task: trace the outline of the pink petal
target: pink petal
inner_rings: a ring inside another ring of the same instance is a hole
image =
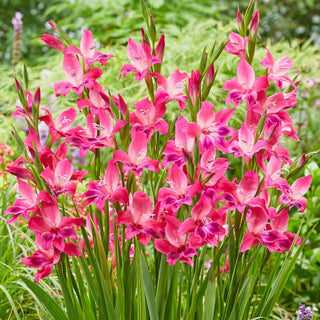
[[[208,216],[212,208],[209,199],[205,196],[201,196],[199,200],[192,209],[191,211],[191,215],[193,219],[198,221]]]
[[[298,179],[292,184],[291,188],[294,195],[297,198],[303,195],[309,190],[312,180],[312,175],[307,175],[309,176],[302,177]]]
[[[288,225],[289,219],[289,217],[287,209],[284,209],[280,211],[278,215],[277,214],[273,220],[272,220],[270,224],[273,230],[283,233],[286,231]]]
[[[71,242],[67,242],[66,244],[65,242],[64,251],[63,251],[66,255],[71,256],[75,256],[79,258],[81,258],[81,253],[79,247],[75,243]]]
[[[255,78],[255,74],[253,69],[251,65],[245,60],[247,59],[242,59],[239,64],[237,70],[238,79],[240,84],[247,89],[252,88]]]
[[[187,218],[187,219],[183,221],[179,228],[178,233],[180,235],[184,235],[188,233],[193,232],[197,226],[197,225],[194,219],[191,218]]]
[[[20,194],[27,200],[29,200],[29,202],[34,203],[36,202],[36,195],[33,189],[32,189],[30,185],[23,181],[18,178],[17,180],[18,182],[18,186]]]
[[[248,218],[247,219],[247,223],[248,229],[251,233],[258,234],[262,232],[265,229],[268,218],[265,212],[262,208],[258,207],[253,207],[252,209],[251,207],[251,212]]]
[[[144,159],[145,159],[147,152],[147,145],[148,141],[146,135],[142,132],[139,131],[135,133],[129,146],[128,151],[129,156],[132,163],[137,165],[138,164]]]
[[[88,57],[89,58],[93,57],[93,56],[95,52],[94,41],[91,31],[85,29],[83,32],[83,35],[81,39],[80,46],[81,51],[84,57]]]
[[[188,182],[186,175],[184,174],[182,170],[178,165],[174,163],[170,171],[169,176],[169,181],[170,187],[176,191],[181,195],[183,195],[186,193]]]
[[[73,108],[69,108],[61,113],[56,119],[55,124],[56,129],[61,131],[65,132],[70,128],[74,121],[76,117],[77,113],[75,109]]]
[[[63,69],[65,76],[70,83],[74,86],[76,87],[80,85],[82,81],[83,75],[83,70],[82,66],[80,62],[74,55],[70,54],[66,54],[64,57],[63,64]]]
[[[243,177],[237,189],[237,194],[239,199],[241,203],[244,203],[250,199],[252,199],[255,195],[257,191],[259,182],[258,176],[256,172],[248,171],[247,171]]]
[[[58,164],[55,171],[56,183],[56,185],[60,186],[64,186],[70,179],[72,175],[73,166],[72,166],[69,159],[65,159],[58,163]]]
[[[197,115],[197,122],[201,128],[205,128],[210,126],[214,120],[214,115],[213,108],[214,108],[213,104],[207,101],[203,101],[205,102],[202,102],[201,108]]]

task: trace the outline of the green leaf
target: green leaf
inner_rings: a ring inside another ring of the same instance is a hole
[[[205,295],[204,308],[204,312],[202,318],[202,320],[209,320],[213,319],[215,306],[215,290],[214,271],[213,266],[211,266],[209,270],[207,275],[208,279],[208,283],[207,288]]]
[[[142,271],[143,281],[146,298],[149,311],[150,319],[153,320],[157,320],[159,319],[157,309],[156,301],[152,283],[152,281],[148,268],[146,264],[145,258],[143,253],[141,253],[141,257]]]
[[[55,320],[68,320],[69,318],[67,314],[65,312],[55,301],[49,294],[36,284],[30,280],[23,276],[19,277],[27,286],[37,297],[45,307]]]
[[[17,310],[13,299],[10,294],[6,289],[4,286],[0,285],[0,288],[6,296],[11,306],[12,310],[15,315],[16,319],[20,320],[20,318]]]

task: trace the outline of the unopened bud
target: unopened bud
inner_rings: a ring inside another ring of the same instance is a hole
[[[162,60],[164,54],[165,46],[165,36],[163,33],[160,38],[156,48],[155,51],[156,56],[161,60]]]
[[[194,106],[196,105],[197,97],[199,97],[200,93],[200,88],[201,76],[199,70],[193,71],[192,69],[190,78],[188,80],[188,93],[191,100],[192,105]]]
[[[15,85],[18,92],[19,90],[20,92],[21,88],[20,84],[16,78],[15,79]]]
[[[239,31],[241,34],[243,19],[243,17],[239,10],[237,12],[237,19]]]
[[[57,28],[53,22],[48,21],[49,24],[58,34],[59,32]]]
[[[34,105],[38,108],[39,107],[41,98],[40,87],[38,87],[33,97],[33,101]]]
[[[213,81],[215,72],[214,63],[212,63],[209,67],[207,72],[206,79],[206,85],[209,86],[212,82]]]
[[[43,43],[52,48],[59,51],[64,52],[66,48],[64,44],[59,40],[55,37],[49,34],[43,34],[41,39],[40,37],[40,39]]]
[[[297,167],[301,167],[305,164],[306,160],[306,156],[307,155],[303,154],[298,162]]]
[[[205,49],[204,47],[204,50],[202,54],[199,67],[199,71],[201,75],[202,75],[205,70],[207,63],[207,52],[205,52],[206,47]]]
[[[150,13],[150,35],[152,43],[154,43],[156,38],[156,27],[153,16]]]
[[[256,11],[253,16],[251,21],[250,30],[250,34],[253,38],[258,32],[259,24],[259,11]]]

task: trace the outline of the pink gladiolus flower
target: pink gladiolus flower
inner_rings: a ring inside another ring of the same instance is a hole
[[[174,162],[181,166],[188,162],[193,153],[193,149],[195,144],[196,135],[196,131],[189,128],[190,124],[181,116],[175,123],[175,141],[169,140],[168,141],[164,151],[165,156],[161,163],[161,167],[163,168],[167,167],[169,163]]]
[[[42,150],[42,148],[39,137],[36,131],[33,129],[29,127],[29,132],[27,137],[25,138],[24,143],[28,152],[29,156],[34,159],[36,158],[36,153],[41,154]]]
[[[56,119],[57,120],[53,121],[51,113],[48,109],[43,109],[46,111],[47,115],[40,117],[39,116],[39,120],[45,122],[46,124],[49,128],[49,132],[51,135],[51,143],[53,144],[61,138],[64,137],[68,136],[69,132],[69,130],[75,119],[77,114],[76,110],[73,108],[69,108],[61,113]]]
[[[121,120],[117,120],[115,126],[113,127],[112,121],[105,111],[99,109],[99,116],[100,124],[96,123],[92,114],[90,113],[87,117],[87,122],[86,129],[78,126],[70,130],[70,136],[65,140],[73,146],[79,148],[80,153],[80,157],[84,157],[90,149],[93,153],[95,149],[102,148],[115,148],[113,136],[127,123]],[[100,131],[100,135],[98,137],[98,131]]]
[[[284,82],[292,85],[295,86],[290,78],[286,75],[290,69],[291,69],[294,64],[287,55],[275,61],[269,50],[266,48],[267,51],[266,56],[261,62],[261,65],[267,68],[268,70],[268,81],[274,81],[278,88],[281,90]]]
[[[20,216],[29,221],[29,214],[39,214],[40,212],[36,202],[36,194],[30,185],[23,181],[17,178],[19,192],[23,198],[18,198],[15,203],[14,206],[10,207],[4,212],[4,216],[10,214],[14,215],[9,219],[7,220],[7,224],[15,222],[18,218]]]
[[[228,202],[228,207],[232,209],[236,208],[239,212],[243,213],[246,206],[255,207],[259,207],[266,212],[265,201],[262,199],[255,196],[258,190],[259,178],[256,172],[251,171],[247,171],[241,180],[238,186],[233,182],[229,182],[226,178],[222,179],[219,183],[219,191],[223,190],[223,194],[220,196],[220,200]]]
[[[68,47],[66,50],[65,54],[73,54],[82,56],[84,59],[85,65],[85,69],[87,72],[95,61],[100,62],[104,67],[109,59],[110,58],[115,56],[111,55],[104,54],[95,50],[95,42],[92,35],[91,31],[84,29],[80,44],[80,50],[77,48],[73,46]]]
[[[72,175],[72,171],[73,167],[69,159],[64,159],[58,163],[54,171],[47,167],[40,175],[46,182],[46,183],[50,188],[53,193],[57,196],[61,194],[66,192],[74,195],[77,187],[76,183],[70,181]]]
[[[154,242],[155,248],[160,252],[167,255],[167,262],[172,266],[179,260],[188,263],[192,268],[193,264],[191,257],[197,254],[196,247],[194,243],[188,239],[186,235],[179,235],[178,231],[181,225],[181,221],[171,216],[166,216],[167,224],[165,230],[166,235],[168,239],[155,239]]]
[[[109,112],[110,115],[112,115],[109,98],[102,86],[101,86],[97,83],[96,82],[93,88],[94,89],[89,90],[89,98],[79,99],[77,100],[77,104],[80,111],[87,107],[91,108],[90,109],[90,112],[94,115],[98,115],[100,109]]]
[[[268,215],[258,207],[252,208],[250,212],[248,212],[247,223],[248,228],[244,237],[241,245],[240,252],[248,251],[251,247],[260,243],[267,248],[271,252],[276,250],[280,253],[282,253],[289,250],[296,235],[290,233],[286,231],[289,219],[288,213],[286,209],[283,209],[277,216],[274,208],[269,208],[269,215]],[[296,244],[301,244],[301,240],[299,237]],[[268,223],[269,218],[272,222]]]
[[[22,155],[16,159],[9,167],[8,165],[6,172],[7,172],[21,179],[24,179],[30,181],[35,181],[35,178],[32,172],[22,166],[27,163],[27,162],[23,155]]]
[[[173,73],[171,73],[167,79],[163,76],[158,73],[150,74],[157,78],[157,83],[158,87],[156,91],[155,104],[160,104],[164,103],[166,104],[171,101],[176,100],[179,104],[179,108],[183,111],[186,105],[187,96],[183,92],[185,79],[189,76],[185,73],[181,73],[178,69]]]
[[[133,136],[128,150],[128,154],[120,150],[116,150],[113,155],[113,162],[119,162],[123,163],[123,172],[132,171],[140,177],[144,169],[149,169],[147,170],[155,171],[159,173],[159,161],[151,159],[146,157],[147,153],[147,148],[148,140],[145,134],[141,131],[137,131]]]
[[[25,265],[29,267],[36,268],[40,268],[37,272],[35,276],[35,280],[37,284],[39,283],[40,279],[42,279],[46,277],[51,274],[53,266],[53,265],[57,264],[60,260],[60,254],[58,253],[53,249],[49,250],[38,250],[30,256],[21,260],[21,262]]]
[[[136,73],[135,77],[137,81],[140,81],[147,78],[149,74],[149,70],[152,65],[157,63],[161,63],[161,60],[157,57],[152,57],[151,47],[143,41],[141,45],[137,44],[131,39],[129,39],[127,49],[127,53],[130,60],[132,64],[125,64],[121,70],[119,75],[123,74],[124,78],[126,77],[128,73],[132,72]]]
[[[143,131],[147,136],[149,141],[155,128],[160,134],[167,135],[168,131],[168,125],[163,117],[167,109],[162,105],[158,105],[154,106],[152,102],[150,102],[148,98],[142,100],[135,103],[136,110],[134,113],[130,113],[130,125],[134,125],[131,132],[131,135],[138,131]]]
[[[237,70],[237,74],[238,78],[226,81],[222,89],[230,91],[227,96],[226,101],[226,106],[232,102],[233,102],[234,106],[238,106],[241,101],[246,100],[247,106],[251,106],[256,102],[259,92],[269,88],[269,86],[266,75],[255,79],[255,74],[253,69],[245,59],[242,59],[239,64]]]
[[[302,196],[307,192],[310,187],[312,181],[312,177],[313,176],[309,175],[308,176],[302,177],[298,179],[293,183],[291,187],[287,185],[288,186],[284,185],[282,187],[283,194],[280,196],[279,203],[288,203],[289,205],[289,209],[290,209],[294,206],[296,206],[299,210],[297,211],[301,212],[305,211],[305,210],[307,203],[307,199],[303,197]]]
[[[242,125],[238,132],[238,140],[234,140],[231,144],[229,148],[229,152],[234,153],[235,158],[236,157],[242,156],[247,164],[250,158],[251,159],[255,153],[262,149],[268,149],[269,147],[268,142],[263,140],[258,140],[255,144],[255,137],[253,133],[249,130],[245,124],[242,124]]]
[[[60,211],[58,204],[55,198],[46,191],[41,191],[36,201],[41,204],[41,215],[31,217],[29,221],[29,229],[35,232],[36,236],[36,243],[41,249],[46,250],[55,249],[59,252],[63,252],[70,255],[81,256],[78,246],[66,246],[64,239],[71,239],[77,240],[77,235],[71,226],[82,226],[84,221],[82,217],[78,218],[62,217]]]
[[[178,231],[178,234],[182,235],[187,233],[194,232],[195,237],[199,238],[199,242],[202,246],[205,243],[215,246],[217,246],[217,237],[222,236],[226,234],[226,230],[218,223],[214,221],[215,212],[212,207],[210,201],[206,195],[202,195],[199,200],[191,210],[191,218],[188,218],[182,222]]]
[[[30,125],[33,121],[34,121],[32,111],[32,105],[34,98],[34,97],[31,92],[28,91],[26,95],[26,112],[23,107],[17,106],[16,105],[16,110],[12,113],[10,117],[22,117],[27,120]],[[39,89],[38,87],[37,91]]]
[[[63,69],[66,79],[54,84],[54,88],[56,96],[60,95],[58,92],[60,91],[63,96],[65,96],[69,93],[70,89],[76,94],[80,96],[85,86],[90,89],[93,89],[95,85],[95,80],[100,77],[103,73],[101,69],[97,68],[93,68],[88,72],[84,74],[83,72],[83,68],[80,61],[72,54],[65,54],[63,62]]]
[[[241,60],[246,58],[246,48],[247,42],[249,38],[247,37],[243,38],[239,35],[231,31],[229,35],[229,41],[226,46],[225,49],[228,53],[233,54],[239,57]]]
[[[109,201],[113,203],[118,201],[124,204],[129,204],[129,198],[127,189],[123,187],[119,184],[119,170],[117,166],[114,162],[110,161],[108,165],[105,173],[104,180],[99,182],[95,181],[90,182],[85,186],[89,189],[82,196],[86,199],[83,204],[84,208],[85,207],[95,202],[97,207],[100,211],[104,211],[105,207],[105,201]]]
[[[194,126],[194,128],[198,134],[200,142],[200,154],[207,150],[213,145],[222,152],[226,152],[228,146],[225,137],[232,136],[234,129],[225,125],[229,120],[232,116],[234,109],[220,110],[215,113],[213,111],[214,106],[208,101],[203,101],[201,108],[197,115],[197,123],[190,124],[190,126]]]
[[[192,203],[192,197],[201,191],[195,185],[189,186],[188,183],[188,179],[186,175],[181,168],[179,168],[177,164],[174,163],[170,169],[168,181],[170,185],[170,188],[163,187],[159,191],[157,201],[161,203],[161,206],[166,207],[170,206],[176,213],[182,204],[191,205]]]
[[[199,166],[201,174],[203,180],[205,180],[211,176],[211,178],[205,183],[204,187],[206,188],[210,188],[216,185],[220,178],[224,176],[225,173],[228,168],[228,160],[225,158],[221,158],[215,159],[216,157],[216,151],[214,146],[212,145],[210,148],[203,153],[200,162],[200,166]]]
[[[62,52],[63,54],[66,48],[64,44],[59,40],[55,37],[49,34],[42,34],[42,38],[40,38],[40,42],[41,41],[46,45],[54,49]]]
[[[150,198],[144,193],[138,191],[134,193],[131,203],[128,207],[126,211],[120,211],[118,215],[117,222],[119,224],[127,224],[126,233],[126,239],[131,239],[136,235],[138,239],[143,245],[147,246],[151,238],[155,236],[155,232],[148,222],[152,216],[152,202]]]

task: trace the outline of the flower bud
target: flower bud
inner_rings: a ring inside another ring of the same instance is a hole
[[[251,37],[253,37],[258,33],[259,25],[259,11],[256,11],[253,16],[251,22],[250,29],[250,33]]]
[[[206,79],[206,84],[207,86],[211,85],[212,81],[213,83],[215,71],[214,64],[213,62],[209,67],[207,72]]]
[[[39,108],[41,97],[40,91],[40,87],[38,87],[33,97],[33,102],[36,107]]]
[[[59,40],[53,36],[49,34],[43,34],[41,39],[40,37],[40,39],[43,43],[50,47],[63,53],[64,52],[66,48],[64,44]]]
[[[157,46],[155,50],[155,53],[158,58],[162,60],[164,54],[165,46],[165,36],[163,33],[160,38]]]
[[[18,92],[19,90],[20,92],[21,88],[20,84],[16,78],[15,79],[15,85]]]
[[[195,106],[196,104],[197,97],[199,97],[200,93],[200,88],[201,76],[199,70],[193,71],[192,69],[191,74],[191,75],[188,81],[188,93],[191,100],[192,105]]]
[[[238,26],[240,34],[241,34],[243,21],[243,17],[239,10],[237,12],[237,18]]]
[[[156,35],[156,27],[153,16],[150,13],[150,34],[151,40],[154,44],[155,41]]]

